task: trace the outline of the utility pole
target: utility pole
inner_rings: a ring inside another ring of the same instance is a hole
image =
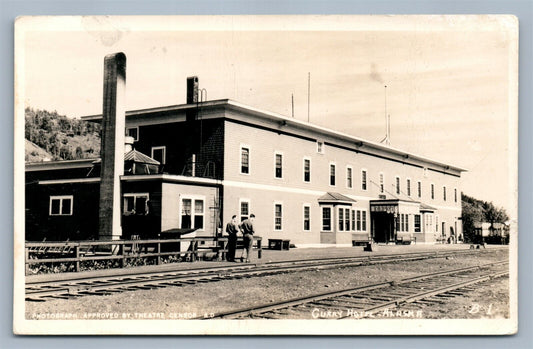
[[[310,122],[310,72],[308,72],[308,120],[306,121]]]

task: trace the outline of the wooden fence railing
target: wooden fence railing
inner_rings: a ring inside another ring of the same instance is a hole
[[[119,260],[121,267],[125,267],[129,258],[154,258],[156,266],[161,264],[161,257],[176,256],[183,257],[188,261],[195,261],[200,257],[213,252],[215,257],[220,260],[226,257],[228,237],[192,237],[194,238],[140,240],[135,238],[131,240],[101,240],[62,242],[25,242],[25,264],[26,274],[29,274],[30,266],[45,263],[73,263],[75,271],[80,271],[80,263],[84,261]],[[257,235],[254,239],[254,244],[260,260],[262,256],[262,238]],[[242,237],[237,244],[242,246]]]

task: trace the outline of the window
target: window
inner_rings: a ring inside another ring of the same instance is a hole
[[[433,219],[433,214],[429,214],[429,213],[425,215],[424,221],[425,227],[425,231],[428,232],[432,231]]]
[[[277,230],[282,230],[282,205],[280,204],[275,204],[275,216],[274,229]]]
[[[278,178],[282,178],[282,154],[278,153],[276,153],[275,156],[275,177]]]
[[[353,210],[350,212],[352,213],[351,216],[351,230],[354,231],[356,230],[356,224],[355,226],[356,218],[355,220],[356,212],[357,211]]]
[[[241,200],[240,203],[240,220],[241,222],[249,218],[249,201],[247,200]]]
[[[316,146],[317,144],[317,153],[322,154],[324,154],[324,143],[320,141],[317,141]]]
[[[339,223],[338,228],[339,226],[339,231],[349,231],[350,229],[350,209],[346,208],[339,208],[338,211]]]
[[[457,202],[457,190],[458,189],[454,188],[454,202]]]
[[[204,212],[205,212],[203,199],[182,198],[181,203],[181,228],[184,229],[192,228],[196,229],[203,230],[204,226]]]
[[[323,207],[322,210],[322,230],[325,231],[331,231],[331,208],[329,207]]]
[[[350,229],[350,209],[346,208],[345,207],[345,212],[344,216],[345,220],[344,221],[345,231],[349,231]]]
[[[361,173],[361,189],[363,190],[367,190],[367,172],[366,170],[362,170]]]
[[[49,213],[50,216],[72,215],[73,209],[73,198],[72,194],[67,196],[50,196]]]
[[[347,167],[346,178],[346,184],[347,188],[352,188],[352,169],[351,167]]]
[[[401,226],[401,217],[402,215],[401,214],[399,215],[395,218],[396,227],[396,231],[402,231],[400,230]]]
[[[241,147],[241,174],[249,174],[249,148],[247,147]]]
[[[400,177],[396,176],[398,177],[395,177],[396,183],[396,194],[400,194],[401,190],[400,185]]]
[[[311,160],[309,159],[304,159],[304,182],[310,182],[310,166]]]
[[[406,185],[407,195],[410,196],[411,196],[411,183],[410,179],[407,179],[406,181]]]
[[[330,185],[333,186],[335,185],[335,164],[330,164]]]
[[[310,231],[310,206],[306,205],[304,205],[303,210],[303,230],[306,231]]]
[[[161,165],[164,165],[166,162],[166,147],[164,146],[158,146],[156,147],[152,147],[151,150],[151,157],[157,161],[160,162]]]
[[[421,232],[421,216],[419,214],[415,214],[414,217],[414,232]]]
[[[192,210],[192,200],[190,199],[184,199],[182,200],[181,221],[181,228],[192,228],[191,216]]]
[[[407,214],[399,214],[397,218],[396,219],[396,229],[397,231],[408,232],[409,230],[409,215]]]
[[[137,127],[129,127],[131,128],[127,128],[127,133],[126,135],[134,138],[134,141],[138,141],[139,139],[139,128]]]
[[[379,175],[379,187],[380,193],[384,193],[384,175],[385,174],[381,173]]]
[[[195,204],[194,219],[194,227],[198,229],[203,229],[204,227],[204,201],[202,200],[194,200]]]
[[[438,232],[438,220],[439,216],[437,215],[435,215],[435,232]]]
[[[367,223],[366,210],[357,210],[356,213],[356,231],[366,231],[367,229]]]
[[[443,186],[443,200],[446,201],[447,200],[446,197],[446,188],[447,187]]]
[[[129,194],[123,194],[123,201],[124,202],[123,209],[123,213],[126,215],[145,215],[149,213],[148,205],[149,195],[148,193],[133,193]]]
[[[419,180],[417,183],[417,194],[419,198],[422,196],[422,188],[421,183]]]
[[[434,184],[431,184],[430,189],[431,195],[431,199],[434,199]]]

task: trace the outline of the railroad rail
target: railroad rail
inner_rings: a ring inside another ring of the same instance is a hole
[[[244,264],[182,270],[146,272],[141,273],[133,269],[129,273],[124,269],[117,273],[103,276],[82,276],[75,274],[60,280],[54,279],[35,281],[27,280],[25,290],[26,301],[45,301],[50,299],[59,298],[65,299],[87,295],[104,295],[119,292],[176,286],[183,286],[191,284],[233,279],[264,276],[299,271],[371,265],[394,262],[422,260],[432,258],[442,258],[467,254],[489,253],[501,249],[481,250],[462,250],[418,252],[390,255],[382,255],[299,260],[291,261],[272,262],[261,264]]]
[[[380,283],[338,291],[316,294],[291,300],[214,314],[211,318],[238,319],[310,319],[314,318],[341,319],[355,318],[355,319],[379,317],[381,311],[387,311],[408,304],[422,305],[443,304],[447,299],[462,295],[473,290],[472,285],[509,275],[508,261],[504,260],[473,267],[463,268],[421,275],[400,280]]]

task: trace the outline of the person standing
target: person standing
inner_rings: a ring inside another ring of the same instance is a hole
[[[252,248],[253,242],[253,234],[255,233],[253,223],[255,215],[251,213],[250,218],[243,220],[239,226],[239,228],[243,235],[243,256],[246,250],[246,262],[249,263],[250,261],[250,253]],[[241,262],[243,261],[243,257],[241,254]]]
[[[228,250],[226,260],[230,262],[234,262],[235,260],[235,254],[237,242],[237,234],[239,230],[237,224],[236,215],[232,215],[232,219],[226,226],[226,233],[228,233]]]

